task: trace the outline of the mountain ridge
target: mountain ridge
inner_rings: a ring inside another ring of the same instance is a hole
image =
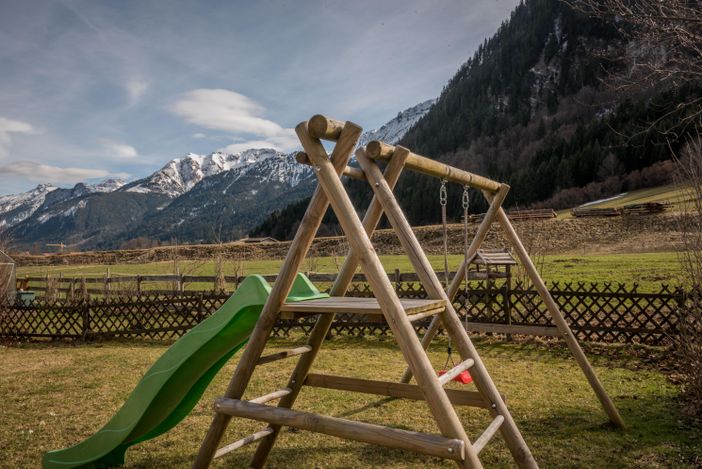
[[[264,148],[229,154],[219,150],[202,156],[193,152],[171,160],[154,173],[132,182],[110,179],[98,184],[79,183],[69,189],[45,184],[24,193],[0,197],[0,230],[4,229],[19,247],[39,251],[45,243],[62,243],[70,247],[85,249],[112,249],[126,243],[141,245],[169,242],[176,239],[180,242],[205,242],[239,239],[271,212],[309,196],[317,183],[311,169],[296,162],[294,152],[286,153]],[[377,129],[366,132],[361,136],[363,143],[376,138],[398,139],[431,107],[433,100],[428,100],[400,112],[392,119]]]

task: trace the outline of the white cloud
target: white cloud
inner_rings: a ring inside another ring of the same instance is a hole
[[[32,125],[21,121],[0,117],[0,156],[7,154],[7,148],[11,143],[13,133],[31,134],[36,132]]]
[[[123,158],[134,158],[138,156],[137,150],[132,146],[107,139],[101,139],[97,142],[106,148],[109,152],[111,156]]]
[[[125,87],[128,95],[129,101],[131,105],[136,104],[146,91],[149,87],[149,83],[144,80],[140,79],[131,79],[126,82]]]
[[[223,89],[197,89],[186,93],[170,107],[170,111],[183,118],[188,122],[206,128],[225,131],[235,134],[244,134],[254,136],[253,142],[257,144],[265,143],[265,146],[281,150],[289,149],[298,145],[293,129],[284,128],[275,122],[261,117],[265,110],[260,104],[250,98],[239,93]]]
[[[197,139],[203,139],[207,138],[207,135],[203,133],[200,132],[192,134],[192,138]]]
[[[262,140],[253,140],[251,141],[247,141],[235,143],[229,145],[219,150],[228,153],[237,153],[249,149],[253,149],[272,148],[277,150],[276,146],[272,143],[268,141]]]
[[[111,174],[107,170],[80,168],[62,168],[29,161],[19,161],[0,166],[0,174],[3,176],[9,176],[22,178],[30,181],[59,184],[66,183],[74,183],[82,181],[86,179],[103,178]],[[114,176],[120,177],[129,175],[122,173]]]

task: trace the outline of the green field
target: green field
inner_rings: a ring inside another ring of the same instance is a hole
[[[546,281],[572,282],[576,281],[593,282],[619,282],[629,284],[638,283],[643,291],[656,291],[662,283],[675,284],[679,282],[679,270],[677,254],[673,252],[657,252],[652,253],[577,255],[550,255],[536,260]],[[31,275],[62,274],[69,277],[90,276],[104,276],[108,268],[103,265],[80,265],[78,266],[54,266],[22,267],[18,269],[18,276]],[[109,267],[112,276],[146,274],[174,274],[174,262],[167,261],[142,264],[118,264]],[[280,268],[281,260],[245,261],[239,275],[260,274],[276,274]],[[215,266],[213,261],[179,261],[180,272],[189,275],[214,275]],[[304,263],[303,270],[332,273],[337,272],[341,260],[327,257]],[[413,272],[412,267],[405,256],[387,255],[380,257],[388,273],[398,269],[403,272]],[[438,255],[429,255],[430,261],[438,273],[443,268],[443,257]],[[463,257],[454,254],[450,259],[451,268],[456,269]],[[226,275],[234,275],[234,269],[232,264],[225,262],[223,267]],[[519,277],[518,271],[515,276]]]
[[[547,347],[536,342],[502,343],[479,339],[477,344],[520,429],[541,467],[695,467],[702,452],[702,431],[681,418],[677,388],[644,361],[652,352],[636,347],[588,346],[593,365],[629,427],[625,432],[607,426],[604,414],[581,372],[564,347]],[[0,349],[4,361],[0,373],[0,393],[3,397],[3,410],[0,414],[0,468],[38,467],[42,452],[76,443],[99,429],[120,406],[142,375],[168,345],[114,342],[65,346],[27,345]],[[451,462],[365,445],[307,432],[293,432],[285,430],[269,461],[269,467],[373,467],[386,468],[455,467]],[[296,407],[302,410],[428,432],[437,431],[426,405],[399,399],[379,407],[374,396],[305,387]],[[240,353],[220,373],[193,412],[169,433],[127,451],[127,467],[152,468],[189,467],[209,424],[213,399],[222,394]],[[379,379],[398,379],[404,368],[402,358],[392,338],[338,338],[327,343],[316,363],[315,372]],[[282,387],[295,361],[285,361],[282,369],[272,366],[258,368],[247,396],[254,397]],[[512,467],[508,451],[498,435],[480,455],[487,467]],[[458,411],[470,437],[476,438],[490,421],[485,411],[462,407]],[[216,462],[213,467],[245,467],[254,449],[253,444]],[[230,442],[263,427],[261,423],[234,419],[225,441]],[[431,348],[430,359],[439,368],[445,360],[445,342],[438,342]],[[291,343],[276,338],[269,349],[289,347]],[[475,388],[454,383],[450,387],[469,389]],[[303,337],[296,337],[291,341],[300,344]]]

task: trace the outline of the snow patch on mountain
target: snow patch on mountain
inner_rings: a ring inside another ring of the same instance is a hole
[[[396,117],[391,120],[378,129],[364,132],[359,141],[359,146],[364,146],[372,140],[379,140],[391,144],[396,144],[409,130],[414,124],[426,114],[436,101],[436,99],[430,99],[398,113]]]
[[[24,193],[0,196],[0,229],[13,226],[31,216],[45,201],[47,194],[58,189],[58,188],[50,184],[40,184],[35,188]]]
[[[280,154],[272,149],[250,149],[234,154],[227,154],[220,151],[205,155],[190,153],[181,158],[172,160],[159,170],[148,177],[128,186],[122,189],[131,192],[164,194],[170,197],[175,198],[187,192],[205,178],[222,172],[255,164]]]

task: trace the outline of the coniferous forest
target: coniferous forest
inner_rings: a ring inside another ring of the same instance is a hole
[[[434,106],[399,142],[413,151],[509,184],[511,188],[506,205],[510,207],[536,207],[565,208],[630,190],[670,182],[671,155],[684,144],[689,129],[682,125],[685,109],[678,109],[678,104],[700,95],[702,87],[694,84],[656,89],[631,87],[620,91],[612,84],[615,76],[626,74],[639,51],[610,24],[577,12],[558,0],[528,0],[520,4],[492,38],[487,39],[447,83]],[[439,222],[438,181],[406,171],[395,191],[413,226]],[[306,204],[299,203],[274,213],[250,234],[291,238]],[[356,206],[363,210],[373,194],[364,184],[350,181],[348,185]],[[449,215],[456,220],[460,215],[460,187],[449,187]],[[486,209],[481,197],[473,196],[471,212],[480,212]],[[336,230],[331,216],[325,221],[327,232]]]

